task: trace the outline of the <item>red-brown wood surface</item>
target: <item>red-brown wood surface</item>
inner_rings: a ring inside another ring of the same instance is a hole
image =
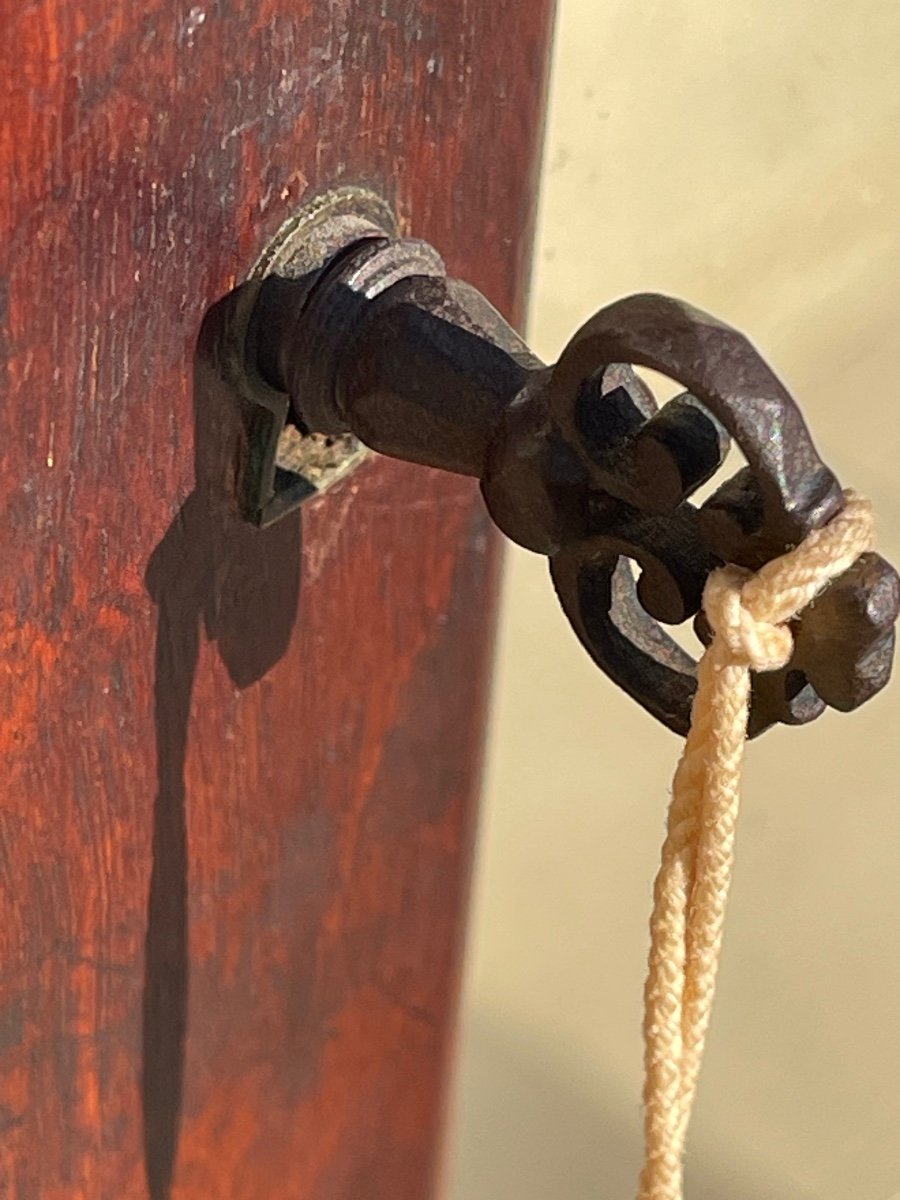
[[[0,566],[0,1195],[15,1200],[293,1200],[425,1200],[433,1191],[456,989],[484,714],[495,579],[493,543],[472,482],[372,460],[302,514],[262,533],[241,525],[215,485],[217,377],[201,346],[193,385],[192,362],[204,314],[243,274],[288,213],[317,190],[347,182],[370,184],[504,311],[518,317],[525,283],[548,34],[549,0],[197,0],[0,0],[0,330],[4,363],[0,471],[5,508]]]

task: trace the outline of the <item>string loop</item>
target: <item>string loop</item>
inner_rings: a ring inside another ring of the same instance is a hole
[[[744,599],[744,587],[753,577],[751,572],[735,566],[727,566],[711,572],[704,591],[703,606],[706,617],[714,635],[727,650],[732,662],[759,672],[776,670],[787,664],[793,651],[793,637],[787,625],[758,618]]]
[[[842,511],[798,546],[753,573],[731,565],[711,573],[704,592],[704,612],[714,635],[698,666],[698,684],[692,710],[691,725],[675,775],[660,868],[655,882],[644,1018],[645,1064],[644,1106],[645,1154],[638,1200],[682,1200],[684,1147],[713,1000],[725,910],[732,870],[741,773],[750,702],[750,672],[781,669],[791,658],[793,639],[788,625],[825,587],[872,547],[874,523],[871,503],[848,490]]]

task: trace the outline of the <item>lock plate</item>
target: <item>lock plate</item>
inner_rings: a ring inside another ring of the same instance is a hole
[[[370,453],[351,433],[331,436],[306,430],[295,418],[289,396],[271,386],[257,370],[256,331],[251,319],[262,282],[272,275],[313,286],[325,264],[346,246],[367,238],[397,237],[397,221],[388,203],[362,187],[347,187],[327,192],[306,204],[283,224],[251,270],[245,283],[232,294],[235,307],[230,343],[223,354],[222,369],[228,375],[239,407],[244,434],[238,468],[238,498],[243,518],[263,528],[349,474]]]

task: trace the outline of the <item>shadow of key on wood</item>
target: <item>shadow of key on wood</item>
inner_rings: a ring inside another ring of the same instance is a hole
[[[158,779],[153,818],[152,861],[148,901],[143,1001],[142,1092],[145,1169],[150,1200],[169,1200],[177,1155],[183,1090],[189,978],[188,921],[188,848],[184,773],[192,699],[201,635],[215,642],[233,683],[242,689],[258,681],[285,654],[296,619],[300,586],[301,528],[299,511],[264,530],[244,522],[237,508],[235,478],[243,433],[239,414],[219,368],[237,292],[209,309],[201,330],[194,361],[195,487],[150,558],[145,583],[158,609],[154,693]]]

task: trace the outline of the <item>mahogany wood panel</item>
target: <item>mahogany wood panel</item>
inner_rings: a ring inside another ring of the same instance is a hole
[[[299,516],[262,533],[240,524],[221,480],[229,450],[227,408],[214,368],[215,302],[240,280],[283,219],[308,195],[342,183],[366,183],[393,201],[410,228],[442,248],[453,273],[472,280],[508,314],[520,317],[527,272],[549,24],[549,0],[79,0],[0,0],[0,336],[3,348],[0,466],[5,512],[0,554],[0,1195],[11,1200],[423,1200],[433,1192],[461,947],[495,593],[495,548],[472,482],[374,459]]]

